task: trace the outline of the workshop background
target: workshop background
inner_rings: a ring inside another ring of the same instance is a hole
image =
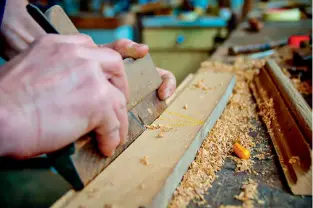
[[[291,1],[263,1],[241,0],[111,0],[29,0],[43,11],[54,5],[61,5],[79,31],[92,37],[95,43],[100,44],[110,43],[122,38],[126,38],[149,46],[152,59],[157,66],[173,72],[179,85],[189,74],[197,72],[201,63],[214,55],[217,60],[232,62],[234,58],[228,54],[237,55],[238,51],[227,51],[229,47],[236,45],[258,44],[260,50],[255,50],[249,57],[255,59],[273,55],[281,57],[280,52],[275,53],[272,49],[284,45],[291,45],[290,40],[283,42],[268,42],[272,40],[281,40],[282,33],[288,37],[299,33],[303,34],[311,31],[309,35],[312,43],[312,2],[307,0]],[[38,169],[25,169],[21,171],[10,170],[0,172],[0,207],[48,207],[68,191],[71,187],[63,179],[48,168]],[[276,192],[264,188],[262,194],[278,195],[277,200],[272,202],[276,205],[282,203],[286,207],[306,207],[312,203],[312,197],[295,197],[286,190],[285,180],[280,178],[283,174],[276,157],[269,159],[260,165],[260,169],[268,169],[272,172],[268,177],[274,180],[273,184],[282,182],[284,186]],[[303,93],[308,104],[312,107],[312,52],[310,47],[310,57],[309,62],[305,59],[307,65],[311,65],[309,76],[306,71],[299,71],[288,63],[284,67],[289,70],[291,79],[295,78],[295,84],[301,85],[300,76],[307,81],[309,90]],[[264,8],[265,2],[268,9],[286,8],[290,9],[289,13],[278,16],[275,14],[261,15],[262,18],[248,20],[247,14],[252,11],[258,13]],[[221,172],[219,182],[240,185],[239,180],[232,179],[235,175],[233,165],[229,160]],[[234,189],[219,191],[220,186],[216,185],[211,189],[209,199],[213,201],[216,196],[222,202],[222,197]],[[273,24],[277,21],[283,21],[281,28],[276,30]],[[290,2],[297,2],[295,8],[290,8]],[[298,39],[294,36],[295,45],[300,44]],[[239,173],[236,177],[244,177]],[[263,124],[262,131],[266,132]],[[261,33],[262,28],[268,24]],[[190,207],[197,207],[195,204]],[[302,20],[301,24],[296,24]],[[268,137],[267,133],[262,133]],[[246,28],[241,30],[237,28]]]

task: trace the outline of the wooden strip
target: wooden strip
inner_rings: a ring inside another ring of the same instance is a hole
[[[298,126],[277,87],[271,78],[266,69],[262,68],[257,76],[256,76],[251,84],[251,88],[256,99],[261,115],[270,135],[289,186],[292,192],[292,193],[300,195],[312,195],[312,169],[311,150]]]
[[[289,109],[290,108],[293,115],[296,120],[299,127],[305,136],[306,139],[309,144],[312,145],[312,110],[302,96],[287,77],[284,74],[277,64],[274,60],[269,60],[266,64],[265,68],[279,90],[287,105]]]
[[[190,86],[185,89],[165,112],[153,123],[156,125],[161,124],[174,127],[173,129],[164,133],[164,138],[156,138],[161,130],[147,130],[94,180],[83,190],[70,199],[65,207],[77,207],[81,206],[92,207],[103,207],[106,205],[113,205],[113,207],[166,207],[172,195],[184,174],[193,160],[203,140],[207,135],[224,109],[232,92],[235,82],[235,76],[228,73],[199,73],[195,77]],[[197,83],[203,79],[204,84],[211,89],[206,91],[193,87]],[[142,164],[141,161],[145,156],[147,165]],[[182,108],[185,104],[189,105],[187,109]],[[91,198],[89,193],[93,193]],[[56,205],[52,207],[60,207]]]
[[[190,83],[192,80],[194,76],[194,74],[188,74],[187,78],[186,76],[185,78],[180,84],[177,88],[174,94],[170,97],[165,100],[166,105],[169,106],[181,93]]]

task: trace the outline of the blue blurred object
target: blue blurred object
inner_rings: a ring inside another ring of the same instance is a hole
[[[223,18],[219,17],[200,17],[194,21],[187,21],[181,20],[174,16],[156,16],[152,17],[144,17],[143,20],[143,26],[146,27],[156,27],[160,28],[165,27],[226,27],[227,23],[227,20]]]
[[[231,9],[234,11],[240,11],[243,5],[244,1],[245,0],[233,0],[229,1],[231,2]]]
[[[178,35],[176,39],[176,43],[180,45],[181,44],[185,41],[185,36],[181,35]]]
[[[93,41],[97,44],[104,44],[116,41],[116,40],[124,38],[132,40],[134,40],[134,34],[133,29],[131,25],[124,25],[114,29],[79,29],[79,32],[82,33],[86,34],[92,37]]]
[[[155,2],[159,0],[138,0],[138,3],[141,4],[146,4],[151,2]]]

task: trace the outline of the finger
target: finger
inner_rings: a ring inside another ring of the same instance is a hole
[[[79,56],[84,59],[90,60],[91,61],[95,61],[101,64],[101,67],[103,72],[108,80],[117,88],[122,92],[127,100],[128,100],[129,96],[128,83],[125,70],[124,71],[124,66],[123,61],[121,57],[118,53],[111,49],[107,48],[95,48],[81,47],[79,52]]]
[[[83,34],[71,35],[66,35],[52,34],[48,34],[43,36],[36,41],[34,41],[34,44],[39,43],[45,45],[45,46],[58,43],[76,44],[88,47],[97,47],[97,46],[93,41],[91,37]]]
[[[175,92],[176,86],[176,79],[174,75],[171,72],[158,68],[157,69],[161,77],[163,82],[162,83],[158,90],[158,95],[161,100],[163,100],[169,97]]]
[[[95,130],[99,150],[103,155],[108,156],[112,156],[114,153],[116,148],[120,143],[120,135],[119,131],[120,127],[120,124],[112,108],[110,111],[107,111],[103,114],[105,114],[104,118],[101,123]]]
[[[105,47],[110,48],[120,53],[123,58],[132,58],[136,59],[144,57],[149,52],[149,48],[147,45],[143,44],[139,44],[127,39],[122,39],[112,43],[104,45],[99,45],[99,47]]]
[[[118,105],[115,109],[115,111],[118,121],[119,119],[120,125],[119,133],[120,137],[120,145],[122,145],[126,142],[128,130],[128,116],[127,112],[126,103],[125,99],[122,94],[119,96],[121,101],[119,101],[120,105]],[[121,92],[116,92],[119,93]]]

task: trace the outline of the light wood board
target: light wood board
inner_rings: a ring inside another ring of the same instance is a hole
[[[232,92],[235,82],[235,76],[228,73],[211,73],[205,72],[197,74],[192,82],[163,113],[154,123],[172,126],[173,129],[164,133],[164,138],[156,138],[160,130],[147,130],[112,163],[102,172],[84,189],[80,192],[76,193],[71,193],[60,199],[53,207],[103,207],[110,204],[114,207],[166,207],[172,195],[194,158],[204,139],[212,128],[224,109]],[[192,85],[198,83],[202,78],[205,85],[213,89],[206,91],[196,88]],[[147,166],[140,162],[146,156],[149,163]],[[187,104],[187,109],[182,108]]]

